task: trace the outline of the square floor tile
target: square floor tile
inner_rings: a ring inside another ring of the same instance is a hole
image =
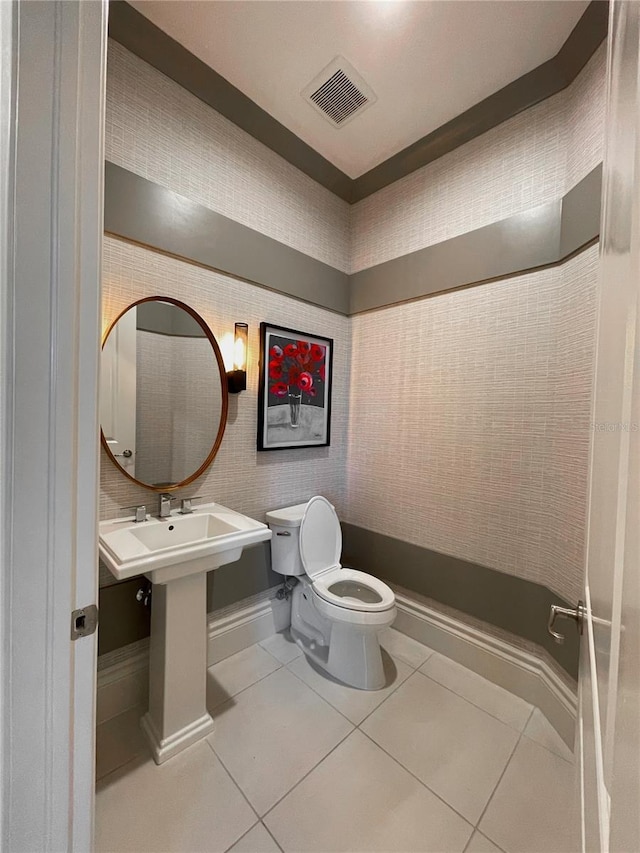
[[[419,672],[414,672],[362,725],[362,729],[388,752],[474,825],[479,818],[507,763],[519,736],[516,731]]]
[[[360,732],[356,730],[266,816],[265,822],[285,853],[344,851],[425,851],[459,853],[463,850],[472,832],[472,827],[448,807]]]
[[[259,646],[255,644],[209,667],[207,671],[207,706],[210,712],[233,696],[279,668],[281,664]]]
[[[287,664],[302,654],[302,651],[292,638],[288,630],[276,634],[260,642],[260,645],[270,654],[283,664]]]
[[[525,728],[524,733],[527,737],[555,753],[560,757],[570,762],[574,762],[574,754],[539,709],[536,708]]]
[[[502,853],[502,851],[494,844],[479,832],[476,829],[464,853]]]
[[[412,673],[412,669],[400,660],[395,660],[383,650],[383,660],[387,684],[381,689],[372,691],[353,688],[334,679],[307,659],[304,655],[289,664],[288,668],[352,722],[357,725],[386,698]]]
[[[218,709],[216,713],[216,729],[208,739],[231,774],[260,815],[267,811],[352,730],[353,725],[284,667],[247,689]]]
[[[434,654],[420,669],[420,671],[500,720],[521,732],[524,728],[534,707],[527,702],[458,663],[440,654]]]
[[[379,635],[381,646],[391,655],[395,658],[398,658],[410,666],[415,669],[425,662],[433,653],[431,649],[408,636],[392,628],[388,628],[383,631]]]
[[[555,853],[573,853],[581,846],[575,799],[575,772],[573,766],[543,747],[523,736],[505,772],[478,827],[480,831],[509,853],[539,853],[546,850]]]
[[[96,780],[100,779],[138,756],[149,756],[149,749],[140,725],[140,720],[147,709],[138,706],[130,709],[97,726],[96,733]]]
[[[280,853],[281,849],[274,840],[262,823],[257,823],[250,831],[231,847],[228,853]]]
[[[199,853],[225,850],[246,832],[256,820],[254,813],[207,743],[203,740],[158,767],[151,759],[137,759],[99,782],[96,791],[96,853],[132,851],[148,853]]]

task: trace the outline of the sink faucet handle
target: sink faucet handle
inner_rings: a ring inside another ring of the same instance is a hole
[[[135,519],[136,523],[143,522],[147,520],[146,511],[146,505],[140,505],[135,508]]]
[[[193,512],[192,502],[197,501],[203,499],[199,496],[195,497],[183,498],[181,501],[181,507],[179,512],[182,514],[189,514]]]
[[[138,523],[143,522],[147,520],[146,509],[146,505],[130,505],[121,509],[126,510],[135,510],[135,522]]]

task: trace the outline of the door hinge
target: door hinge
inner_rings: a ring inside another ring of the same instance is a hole
[[[73,611],[71,615],[71,640],[73,641],[79,638],[89,636],[95,632],[98,624],[98,610],[97,605],[93,604]]]

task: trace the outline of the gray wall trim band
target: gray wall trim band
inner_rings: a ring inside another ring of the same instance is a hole
[[[558,93],[572,83],[606,37],[608,25],[608,2],[592,0],[566,41],[556,56],[506,86],[354,180],[350,201],[357,202],[492,129],[521,112]]]
[[[109,36],[130,51],[168,77],[323,186],[344,200],[350,200],[352,179],[335,166],[206,64],[191,53],[123,0],[112,0],[109,4]]]
[[[349,306],[348,275],[332,267],[112,163],[105,163],[105,206],[104,227],[106,232],[203,265],[346,315]]]
[[[579,636],[572,623],[562,626],[566,631],[565,645],[557,645],[547,633],[547,622],[551,604],[555,603],[567,607],[572,606],[544,586],[477,564],[443,554],[347,523],[342,523],[344,564],[370,573],[382,579],[433,599],[532,642],[544,648],[574,679],[578,676]]]
[[[561,262],[599,236],[602,169],[600,164],[562,199],[544,204],[525,212],[350,275],[350,315],[494,279],[498,279]]]
[[[105,230],[109,233],[225,273],[345,315],[354,314],[562,262],[599,235],[602,168],[600,164],[561,199],[350,275],[338,270],[114,164],[105,163]]]
[[[608,23],[608,0],[592,0],[557,55],[356,179],[352,179],[276,120],[230,83],[123,0],[110,0],[109,36],[200,99],[323,186],[350,203],[356,202],[409,174],[565,88],[574,80],[606,36]]]

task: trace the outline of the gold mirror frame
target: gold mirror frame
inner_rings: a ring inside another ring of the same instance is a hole
[[[117,461],[111,451],[101,426],[101,443],[111,461],[120,472],[128,479],[137,485],[155,492],[171,492],[190,484],[203,474],[213,461],[220,447],[226,426],[228,413],[228,388],[226,371],[221,351],[216,339],[212,332],[202,317],[192,308],[182,301],[166,296],[152,296],[140,299],[132,303],[119,313],[109,325],[102,339],[101,351],[103,349],[110,333],[123,315],[133,308],[144,303],[158,301],[172,304],[188,313],[201,327],[212,347],[219,370],[222,394],[222,407],[218,432],[208,456],[200,467],[191,475],[179,483],[169,486],[154,486],[139,480],[127,473]]]

